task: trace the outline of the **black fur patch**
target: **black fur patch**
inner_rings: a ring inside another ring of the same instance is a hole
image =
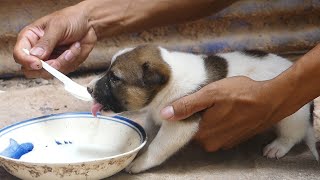
[[[310,117],[309,121],[310,119],[310,123],[313,127],[314,123],[314,118],[313,114],[314,110],[314,104],[313,100],[310,104]]]
[[[125,109],[124,109],[120,101],[114,94],[111,87],[109,79],[107,76],[104,76],[104,77],[97,81],[93,95],[96,101],[104,106],[103,109],[106,110],[112,110],[112,111],[117,113],[120,112],[127,110]]]
[[[266,56],[270,53],[264,52],[266,51],[256,50],[245,50],[241,52],[243,52],[243,53],[249,56],[260,57],[261,58]]]
[[[204,59],[206,70],[208,72],[206,72],[209,78],[209,82],[206,83],[208,83],[216,81],[221,79],[226,78],[228,71],[228,64],[226,60],[225,59],[221,57],[216,55],[211,55],[213,56],[208,56]]]

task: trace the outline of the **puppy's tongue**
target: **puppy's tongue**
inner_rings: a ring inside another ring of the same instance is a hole
[[[95,102],[94,102],[91,109],[92,114],[96,117],[98,112],[100,112],[102,110],[103,106],[102,104]]]

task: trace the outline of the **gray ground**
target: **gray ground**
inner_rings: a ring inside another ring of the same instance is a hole
[[[212,49],[202,45],[208,42],[216,45],[223,39],[229,46],[225,47],[223,51],[242,49],[259,49],[283,55],[292,59],[296,59],[295,53],[300,55],[315,46],[319,41],[319,3],[315,0],[296,1],[282,0],[275,1],[265,0],[256,1],[252,0],[244,0],[238,2],[222,13],[210,18],[175,26],[157,28],[133,34],[128,34],[107,38],[100,41],[80,69],[85,70],[94,70],[104,68],[108,64],[105,60],[111,58],[114,52],[125,47],[131,47],[138,44],[153,43],[176,49],[203,53],[208,52],[212,53]],[[280,160],[272,160],[261,157],[261,149],[266,142],[265,137],[260,136],[231,150],[212,153],[205,153],[195,145],[188,146],[175,156],[170,159],[162,166],[138,175],[129,175],[122,172],[109,179],[129,179],[320,179],[319,165],[312,157],[304,145],[297,146],[284,158]],[[17,78],[8,80],[0,79],[0,90],[7,91],[0,94],[0,128],[25,119],[52,113],[88,111],[91,105],[75,99],[63,91],[60,83],[54,80],[29,80]],[[23,1],[1,0],[0,11],[0,78],[21,75],[20,66],[13,61],[12,52],[18,33],[24,26],[37,19],[56,10],[75,4],[81,0],[31,0]],[[75,79],[84,85],[91,79],[93,75],[84,75]],[[0,168],[0,180],[14,178]],[[320,105],[317,106],[315,115],[320,115]],[[316,129],[320,130],[319,123],[316,123]],[[139,120],[139,114],[135,119]]]
[[[206,153],[193,143],[185,148],[161,166],[144,173],[136,175],[130,175],[124,172],[117,174],[110,178],[118,180],[133,179],[320,179],[320,167],[306,147],[303,143],[293,148],[287,156],[279,160],[267,159],[261,156],[261,151],[263,146],[273,138],[269,136],[261,135],[233,149],[214,153]],[[54,113],[81,111],[90,111],[90,104],[76,99],[72,97],[64,91],[62,85],[56,80],[42,80],[40,79],[30,80],[19,78],[8,80],[0,80],[0,90],[7,91],[0,94],[0,102],[5,102],[0,104],[0,127],[2,127],[29,118]],[[92,73],[84,76],[73,78],[81,84],[85,84],[91,81],[94,76]],[[0,168],[0,179],[16,179]],[[132,115],[128,115],[139,121],[140,114]],[[320,107],[315,112],[319,114]]]

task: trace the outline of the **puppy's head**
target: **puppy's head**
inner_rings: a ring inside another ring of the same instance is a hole
[[[161,89],[165,87],[170,77],[170,66],[161,58],[160,50],[157,46],[145,45],[146,46],[141,46],[131,49],[126,49],[117,53],[112,59],[112,63],[106,73],[101,78],[97,80],[88,87],[88,90],[96,102],[94,106],[99,108],[93,109],[93,113],[102,109],[109,109],[115,112],[120,112],[128,110],[137,110],[147,106]]]

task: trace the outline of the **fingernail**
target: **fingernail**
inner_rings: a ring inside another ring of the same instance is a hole
[[[74,56],[72,52],[69,50],[68,51],[64,57],[64,58],[66,61],[70,61]]]
[[[39,47],[35,47],[37,48],[32,48],[30,52],[31,55],[38,56],[42,56],[44,52],[44,49]]]
[[[41,66],[40,62],[35,62],[30,65],[32,69],[37,70],[41,69]]]
[[[174,111],[173,106],[169,106],[165,107],[165,108],[161,110],[160,115],[161,113],[162,118],[167,119],[169,119],[173,117],[174,115]]]
[[[80,43],[78,42],[76,42],[75,45],[76,48],[80,48]]]

